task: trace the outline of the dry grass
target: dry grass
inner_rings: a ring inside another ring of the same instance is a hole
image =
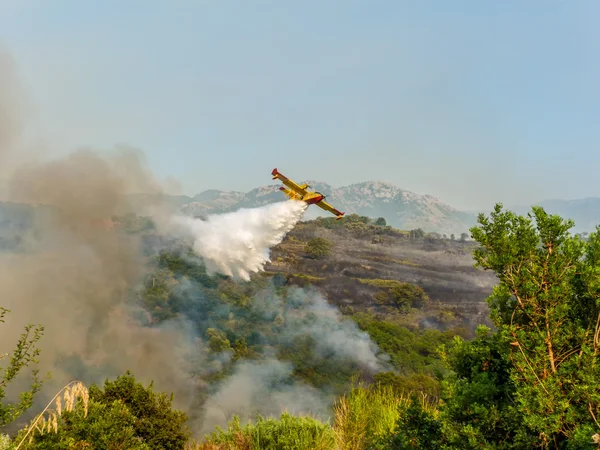
[[[64,411],[73,411],[79,400],[81,400],[84,411],[84,417],[86,417],[88,412],[89,394],[87,387],[80,381],[72,381],[59,390],[42,412],[35,417],[30,426],[24,429],[28,430],[14,450],[18,450],[28,437],[31,444],[36,431],[40,435],[51,432],[58,433],[58,420]],[[55,409],[51,408],[52,402],[55,402]]]

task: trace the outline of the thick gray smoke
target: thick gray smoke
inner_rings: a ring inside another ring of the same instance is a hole
[[[43,158],[26,146],[24,136],[24,115],[13,61],[8,55],[0,54],[0,164],[6,200],[30,206],[32,212],[32,230],[20,237],[20,253],[0,253],[0,304],[11,310],[4,324],[0,324],[0,353],[11,352],[24,326],[29,323],[43,324],[45,332],[40,345],[42,349],[40,365],[41,372],[51,371],[53,377],[43,392],[47,395],[76,376],[87,382],[102,382],[105,376],[113,377],[129,369],[142,381],[155,380],[160,389],[175,392],[178,400],[186,402],[192,388],[185,362],[189,358],[173,349],[192,349],[185,326],[151,329],[133,321],[131,291],[147,272],[146,261],[142,258],[136,238],[114,232],[113,216],[131,211],[128,194],[137,192],[160,193],[160,184],[147,170],[140,152],[130,148],[119,148],[105,154],[92,150],[78,150],[63,158]]]
[[[11,310],[5,324],[0,324],[0,353],[11,352],[24,326],[30,322],[45,326],[40,365],[41,372],[51,371],[53,377],[44,390],[44,397],[51,397],[63,385],[75,378],[89,383],[115,377],[130,369],[144,384],[154,379],[157,390],[175,392],[175,406],[191,411],[195,394],[206,387],[205,376],[217,372],[231,361],[231,355],[209,356],[202,336],[197,336],[198,325],[204,318],[185,314],[156,326],[149,326],[148,313],[137,306],[135,293],[150,269],[136,236],[118,232],[118,217],[136,210],[130,194],[146,193],[157,202],[146,206],[156,212],[158,221],[170,216],[160,203],[162,184],[148,171],[140,151],[122,146],[110,152],[82,149],[61,158],[43,158],[23,144],[22,135],[23,115],[12,62],[0,54],[0,162],[7,200],[32,206],[32,229],[20,237],[20,253],[0,253],[0,305]],[[270,247],[280,242],[301,217],[307,207],[303,203],[288,201],[264,207],[209,217],[206,222],[177,216],[170,223],[171,231],[191,238],[194,250],[210,270],[246,280],[268,261]],[[304,336],[313,337],[319,357],[349,359],[372,371],[379,369],[378,348],[352,322],[346,321],[319,294],[297,290],[285,301],[268,290],[254,299],[250,311],[265,317],[273,317],[284,345]],[[213,425],[223,425],[230,413],[249,414],[254,404],[263,414],[278,413],[283,409],[321,412],[326,410],[329,398],[305,383],[288,383],[293,369],[289,363],[277,361],[274,354],[260,362],[237,361],[233,372],[203,406],[206,420],[202,430],[208,432]],[[193,290],[194,286],[181,280],[180,291]],[[12,171],[7,169],[9,160],[14,165]]]

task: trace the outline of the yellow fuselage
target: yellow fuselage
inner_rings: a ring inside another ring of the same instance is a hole
[[[292,199],[306,202],[308,204],[315,204],[323,200],[323,195],[315,192],[307,192],[306,194],[302,195],[291,189],[287,189],[282,187],[279,189],[284,192],[286,195]]]

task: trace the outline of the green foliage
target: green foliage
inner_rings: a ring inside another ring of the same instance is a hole
[[[361,283],[370,285],[384,290],[375,293],[374,299],[379,305],[392,306],[396,308],[400,311],[406,313],[412,308],[422,308],[431,301],[424,290],[419,286],[409,283],[396,280],[376,279],[358,279]]]
[[[266,419],[259,415],[255,424],[250,423],[241,427],[239,417],[235,416],[230,422],[226,430],[217,427],[216,431],[207,436],[204,445],[199,448],[229,448],[246,448],[250,450],[277,450],[281,449],[292,450],[333,450],[335,444],[333,431],[330,425],[308,416],[294,416],[284,411],[279,419],[271,418]]]
[[[378,226],[387,226],[387,223],[385,219],[386,218],[380,217],[375,221],[375,225]]]
[[[21,449],[34,450],[63,450],[92,448],[102,450],[107,450],[119,448],[135,450],[147,450],[160,447],[150,447],[136,432],[137,418],[132,412],[122,401],[116,400],[111,403],[106,403],[90,400],[86,416],[83,406],[79,403],[73,411],[64,411],[61,415],[56,431],[52,429],[34,433],[30,444],[26,439]],[[15,440],[21,441],[22,431]]]
[[[24,331],[19,338],[15,349],[10,356],[9,354],[0,355],[0,361],[9,356],[8,366],[0,366],[0,400],[5,399],[7,386],[16,380],[18,375],[28,366],[37,364],[40,351],[37,345],[43,334],[44,327],[31,325],[26,326]],[[36,369],[32,369],[32,380],[30,388],[26,391],[21,392],[18,403],[0,404],[0,428],[14,421],[32,406],[36,394],[41,389],[43,382],[38,375],[40,370]],[[0,322],[5,323],[4,317],[9,310],[4,308],[0,307]]]
[[[232,350],[230,341],[227,338],[224,332],[214,328],[208,328],[206,335],[208,338],[208,346],[212,353],[220,353]]]
[[[318,259],[323,258],[329,255],[331,251],[333,244],[328,240],[324,238],[319,237],[315,237],[308,241],[305,247],[305,251],[313,258]]]
[[[104,391],[94,384],[90,388],[90,400],[108,406],[113,405],[117,402],[123,404],[136,419],[132,424],[136,436],[142,439],[149,449],[182,449],[189,438],[189,431],[186,426],[187,416],[184,412],[172,409],[173,395],[168,396],[163,393],[154,393],[152,382],[147,388],[137,382],[131,372],[127,372],[113,381],[105,380]]]
[[[375,448],[386,448],[380,445],[388,440],[393,431],[401,410],[399,407],[401,403],[401,398],[395,395],[392,389],[388,386],[366,387],[361,383],[352,387],[349,393],[339,398],[334,406],[335,416],[334,427],[336,434],[338,448],[346,450],[359,450]]]
[[[385,448],[392,450],[410,449],[435,450],[446,448],[445,444],[447,439],[443,432],[443,423],[437,419],[431,409],[427,410],[422,402],[413,394],[408,407],[401,408],[394,432]]]
[[[410,238],[413,239],[421,239],[425,237],[425,231],[420,228],[416,228],[418,229],[414,229],[410,230],[409,235]]]
[[[433,399],[440,397],[440,381],[435,375],[421,372],[417,372],[406,375],[399,374],[392,372],[381,372],[374,375],[374,381],[381,386],[388,386],[394,391],[395,395],[401,396],[413,393],[419,393]]]
[[[442,398],[445,404],[441,414],[448,425],[447,434],[451,442],[466,449],[471,448],[479,448],[485,443],[489,448],[508,449],[532,448],[535,436],[523,424],[523,415],[516,406],[514,402],[515,387],[510,377],[511,364],[508,358],[509,346],[498,333],[491,334],[488,328],[481,326],[477,329],[476,338],[469,343],[457,336],[450,345],[442,347],[442,356],[453,373],[442,382]]]
[[[425,393],[430,396],[437,396],[439,392],[439,382],[438,377],[446,372],[444,363],[437,350],[442,344],[447,344],[453,339],[454,331],[442,331],[431,329],[412,331],[405,327],[390,322],[378,320],[366,314],[356,314],[354,320],[358,323],[359,327],[368,333],[381,350],[391,357],[390,362],[400,372],[396,374],[386,373],[377,374],[376,379],[380,382],[390,386],[395,389],[398,393],[403,394],[415,389]]]
[[[492,317],[504,342],[510,343],[510,378],[515,387],[514,399],[517,408],[523,416],[523,424],[539,434],[538,446],[558,448],[590,445],[590,430],[600,431],[600,386],[597,382],[600,377],[599,351],[600,346],[600,235],[598,230],[585,241],[568,233],[574,222],[547,214],[541,207],[534,207],[528,217],[518,216],[511,212],[502,211],[502,205],[498,203],[489,218],[479,214],[479,226],[472,229],[472,236],[481,245],[474,253],[477,265],[495,273],[500,281],[488,300]]]
[[[9,435],[4,434],[0,434],[0,450],[8,450],[12,447],[12,442]]]

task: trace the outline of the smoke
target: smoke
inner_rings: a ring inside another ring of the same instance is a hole
[[[250,361],[244,361],[238,364],[234,372],[207,401],[205,405],[206,413],[199,433],[204,434],[210,433],[217,426],[223,427],[235,414],[243,421],[254,417],[258,414],[265,416],[276,416],[285,410],[294,413],[311,414],[315,416],[327,417],[329,410],[328,398],[324,396],[322,391],[302,382],[289,383],[293,370],[293,364],[273,359],[269,359],[258,362]]]
[[[295,379],[293,363],[279,360],[274,348],[292,348],[307,335],[313,341],[315,358],[320,361],[351,361],[370,371],[380,370],[381,358],[375,345],[352,321],[347,321],[317,293],[291,289],[286,296],[277,295],[272,285],[251,299],[251,304],[235,309],[218,298],[207,298],[195,284],[185,279],[169,280],[177,285],[170,294],[189,299],[179,307],[183,313],[156,326],[147,311],[139,305],[139,291],[150,268],[137,235],[119,232],[120,218],[138,209],[132,194],[147,194],[144,207],[152,211],[158,224],[165,224],[169,233],[190,239],[195,254],[204,261],[209,273],[220,273],[248,282],[252,273],[263,271],[272,246],[278,244],[302,217],[307,207],[303,202],[290,201],[208,217],[206,221],[171,215],[167,205],[162,204],[163,184],[151,174],[139,149],[123,146],[107,151],[79,149],[62,158],[52,158],[23,146],[23,109],[19,100],[14,66],[0,55],[0,161],[8,200],[29,206],[31,229],[20,234],[19,252],[0,253],[0,305],[12,310],[1,327],[0,353],[12,352],[25,324],[42,324],[45,329],[41,343],[40,370],[53,373],[42,395],[49,397],[70,380],[101,383],[130,369],[141,383],[153,380],[158,390],[175,393],[175,406],[193,413],[200,394],[205,395],[203,432],[235,413],[247,415],[258,408],[262,414],[275,414],[285,409],[326,413],[330,394]],[[251,330],[265,346],[260,361],[233,360],[231,352],[212,354],[203,342],[207,328],[226,318],[233,323],[247,314],[247,327],[254,327],[253,317],[261,321],[266,328]],[[207,394],[208,381],[218,374],[226,374],[229,369],[233,372]],[[13,399],[28,380],[21,379],[9,394]],[[6,162],[23,161],[8,171]]]
[[[183,281],[177,290],[179,298],[194,297],[195,301],[183,307],[184,313],[191,318],[201,310],[201,316],[193,318],[201,334],[214,327],[235,333],[250,327],[253,341],[260,347],[259,354],[252,357],[257,360],[240,359],[232,364],[231,374],[215,386],[211,386],[211,392],[203,405],[202,418],[194,422],[194,428],[203,434],[218,426],[224,427],[234,413],[244,420],[251,419],[257,414],[276,415],[285,410],[296,413],[309,413],[325,420],[331,415],[332,402],[338,393],[333,386],[322,386],[318,389],[299,378],[295,367],[312,367],[319,376],[331,379],[348,376],[356,371],[371,374],[384,370],[391,370],[387,364],[388,356],[382,353],[366,332],[361,331],[353,320],[345,318],[316,290],[291,287],[279,292],[273,282],[253,295],[248,304],[242,307],[221,300],[217,306],[210,303],[190,281]],[[204,375],[210,375],[205,369],[215,367],[221,371],[233,358],[232,348],[212,356],[208,355],[203,358]]]
[[[203,259],[209,274],[219,273],[249,282],[250,274],[264,270],[264,264],[269,261],[269,249],[280,242],[302,217],[308,206],[303,202],[289,200],[251,209],[240,209],[234,212],[217,215],[211,215],[205,220],[182,216],[172,217],[172,225],[180,230],[180,232],[193,238],[193,251]]]
[[[26,104],[21,96],[13,59],[0,52],[0,165],[6,200],[26,205],[31,229],[21,234],[18,253],[0,253],[0,304],[10,310],[5,323],[0,325],[0,353],[13,351],[24,326],[30,323],[44,325],[44,335],[41,341],[40,370],[53,373],[42,394],[52,396],[57,388],[76,377],[87,383],[101,382],[130,370],[143,382],[155,380],[159,389],[175,393],[182,406],[187,402],[194,387],[186,363],[195,345],[187,323],[181,319],[158,328],[149,328],[135,318],[143,312],[136,305],[135,289],[148,271],[136,237],[115,232],[115,217],[133,210],[128,194],[139,192],[154,194],[162,192],[161,184],[147,169],[141,151],[127,147],[118,147],[107,153],[91,149],[80,149],[62,158],[53,158],[28,148],[25,143]],[[21,377],[12,388],[18,391],[28,381]],[[12,213],[5,213],[2,220],[10,223]],[[17,392],[10,391],[8,396],[13,399]]]
[[[185,324],[163,329],[151,329],[134,320],[135,298],[134,290],[148,270],[135,237],[115,232],[114,216],[130,211],[126,194],[140,189],[153,190],[157,185],[133,150],[119,149],[107,156],[91,150],[79,150],[64,158],[43,162],[31,162],[17,169],[8,180],[10,199],[25,204],[45,206],[44,214],[34,214],[34,232],[24,244],[25,252],[0,256],[0,290],[3,294],[2,304],[12,311],[7,328],[3,326],[3,346],[15,342],[17,334],[25,323],[41,323],[45,327],[41,360],[42,369],[52,371],[53,379],[51,386],[55,387],[73,378],[76,372],[86,382],[102,382],[105,376],[113,377],[131,369],[142,381],[155,380],[160,388],[175,392],[180,400],[189,397],[191,386],[185,366],[186,357],[173,350],[191,348]]]
[[[382,371],[382,359],[376,355],[380,350],[367,333],[360,330],[354,321],[343,318],[339,310],[328,303],[322,295],[317,292],[310,292],[308,295],[300,289],[292,289],[290,293],[292,300],[301,311],[302,315],[291,315],[286,323],[287,335],[293,339],[306,335],[311,336],[317,344],[316,349],[320,358],[328,358],[335,357],[355,361],[372,372]]]

